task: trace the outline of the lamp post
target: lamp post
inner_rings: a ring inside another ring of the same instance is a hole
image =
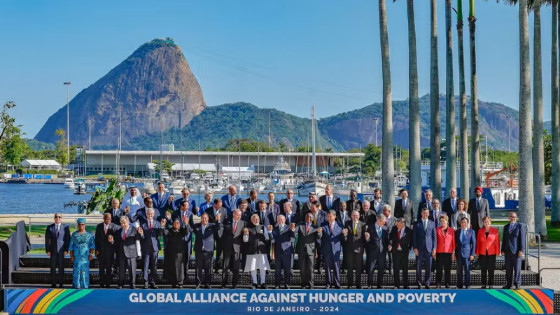
[[[70,141],[69,120],[69,87],[71,84],[72,83],[68,81],[63,83],[67,88],[67,126],[66,130],[67,140],[67,164],[70,164],[70,151],[69,147],[70,145]]]

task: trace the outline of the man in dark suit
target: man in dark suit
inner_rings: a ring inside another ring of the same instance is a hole
[[[323,223],[327,221],[327,213],[319,208],[320,206],[319,202],[317,200],[307,203],[303,206],[309,205],[309,210],[303,215],[311,214],[313,219],[312,221],[315,227],[317,228],[323,225]],[[322,270],[321,265],[323,260],[321,248],[319,242],[316,247],[317,254],[316,265],[317,273],[322,275]],[[310,192],[310,200],[312,196]]]
[[[145,207],[139,208],[133,216],[129,211],[129,209],[125,209],[125,213],[129,218],[131,223],[138,222],[139,225],[144,225],[147,221],[147,215],[146,213],[147,209],[154,209],[154,219],[159,221],[166,216],[166,212],[161,213],[158,209],[154,208],[154,204],[152,199],[149,197],[144,198]]]
[[[353,189],[350,191],[349,200],[346,201],[347,206],[347,210],[351,213],[356,210],[362,213],[363,211],[362,203],[361,201],[357,199],[357,191]]]
[[[318,239],[317,229],[313,224],[313,217],[311,213],[307,213],[305,216],[304,222],[298,226],[297,230],[298,240],[296,246],[296,251],[298,255],[299,264],[301,276],[301,285],[302,289],[306,287],[309,289],[314,289],[313,276],[313,270],[316,247],[316,243]]]
[[[379,290],[381,288],[386,262],[386,257],[389,243],[388,232],[384,227],[386,218],[382,213],[377,215],[377,220],[375,224],[367,227],[365,233],[366,247],[368,258],[368,287],[369,289],[373,288],[373,275],[375,271],[375,267],[377,264],[377,280],[376,285]]]
[[[430,216],[428,217],[432,216],[433,204],[432,206],[433,197],[433,193],[431,189],[426,189],[424,193],[425,201],[419,203],[417,215],[417,221],[420,221],[422,216],[422,209],[427,208],[428,208]],[[432,220],[433,222],[433,217]]]
[[[196,272],[197,289],[202,287],[210,289],[211,279],[212,259],[215,246],[215,240],[214,236],[218,234],[222,221],[220,212],[217,214],[215,223],[209,223],[209,215],[206,213],[201,216],[201,222],[195,225],[194,231],[195,237]],[[202,274],[204,271],[204,279]]]
[[[325,195],[319,197],[319,201],[321,205],[321,209],[325,211],[333,210],[337,211],[339,208],[340,198],[334,196],[333,193],[333,189],[331,185],[327,185],[325,189]]]
[[[275,288],[279,288],[282,282],[283,282],[283,288],[288,290],[290,283],[291,270],[293,263],[295,237],[296,223],[291,223],[290,225],[286,224],[286,219],[284,215],[279,215],[277,219],[277,224],[273,229],[270,235],[273,241],[274,245],[275,276]],[[283,281],[282,280],[282,271],[283,273]]]
[[[411,247],[412,249],[413,230],[406,226],[406,222],[404,218],[401,217],[396,219],[396,225],[392,229],[389,236],[389,244],[388,248],[393,257],[393,272],[395,288],[400,290],[400,271],[402,271],[404,288],[408,290],[408,258]]]
[[[99,264],[100,288],[109,288],[112,280],[112,276],[111,274],[115,251],[113,240],[115,231],[121,226],[112,223],[111,213],[104,213],[103,218],[103,222],[97,225],[95,235],[95,242],[96,254]]]
[[[238,207],[241,202],[242,198],[237,195],[236,187],[234,185],[230,185],[228,188],[228,194],[224,195],[221,199],[224,207],[229,215],[231,215],[232,211]]]
[[[501,251],[502,256],[505,256],[506,272],[506,286],[502,287],[505,289],[511,289],[513,283],[516,289],[519,289],[521,282],[521,264],[523,255],[526,249],[526,239],[527,229],[526,225],[516,222],[517,218],[517,214],[514,212],[510,212],[509,217],[510,223],[504,226],[503,233]],[[514,278],[514,272],[515,270],[515,276]]]
[[[118,262],[119,260],[119,280],[118,287],[120,290],[123,286],[125,281],[125,271],[128,266],[129,272],[130,288],[135,290],[136,272],[137,265],[136,260],[138,256],[138,250],[136,245],[136,241],[140,241],[143,237],[143,232],[141,226],[137,229],[130,226],[130,221],[127,216],[123,216],[120,218],[121,228],[115,232],[115,236],[114,239],[116,243]]]
[[[251,221],[251,217],[253,213],[248,208],[248,202],[244,199],[240,202],[239,206],[239,210],[241,210],[241,220],[247,222],[245,223],[250,223]]]
[[[431,267],[432,263],[432,257],[435,257],[437,246],[436,228],[434,222],[429,220],[429,216],[430,210],[426,207],[420,211],[422,218],[415,223],[413,231],[413,246],[416,259],[416,277],[419,289],[422,289],[422,281],[426,289],[429,289],[432,269]],[[425,277],[422,279],[422,267],[423,263],[425,270]]]
[[[282,212],[285,208],[284,209],[284,204],[287,202],[291,204],[292,204],[292,211],[296,214],[300,215],[300,204],[299,200],[295,199],[294,198],[294,193],[292,189],[288,189],[286,193],[286,198],[282,199],[279,203],[279,205]]]
[[[490,215],[489,205],[488,200],[482,197],[483,190],[482,187],[476,187],[474,191],[475,197],[469,201],[468,208],[468,213],[470,216],[472,228],[477,234],[479,229],[483,227],[483,218]]]
[[[222,279],[222,288],[225,288],[228,282],[229,270],[232,270],[233,275],[232,280],[232,288],[237,288],[239,278],[239,274],[241,255],[243,240],[243,230],[247,225],[247,223],[241,219],[241,210],[235,209],[232,215],[232,221],[222,226],[222,227],[219,231],[219,236],[222,244],[224,260],[223,258]]]
[[[336,288],[340,288],[340,258],[342,251],[341,241],[342,235],[342,226],[336,222],[336,211],[330,210],[328,213],[327,222],[324,222],[321,227],[318,228],[319,241],[321,246],[321,252],[323,255],[325,262],[325,267],[327,278],[326,290],[333,286]]]
[[[158,185],[157,192],[150,196],[153,202],[153,208],[158,210],[160,215],[156,214],[155,218],[158,220],[161,220],[163,214],[169,209],[173,210],[172,204],[174,200],[174,197],[165,192],[165,186],[163,182],[159,182]],[[145,207],[148,207],[147,203]]]
[[[303,204],[301,209],[301,213],[305,216],[305,214],[311,210],[311,207],[313,203],[317,202],[317,208],[320,208],[320,204],[318,201],[317,195],[316,192],[312,191],[313,192],[309,192],[308,197],[308,201]],[[326,214],[325,217],[326,219]]]
[[[279,204],[275,202],[275,195],[273,192],[269,192],[267,196],[269,200],[267,206],[267,211],[269,214],[269,222],[273,223],[277,222],[277,219],[278,215],[282,214]]]
[[[64,282],[64,257],[68,252],[70,240],[70,231],[68,226],[62,222],[62,213],[55,213],[54,218],[54,223],[48,226],[45,232],[45,247],[46,253],[50,258],[51,282],[51,287],[56,287],[57,282],[62,289]],[[55,272],[58,267],[58,274]]]
[[[395,202],[395,207],[394,216],[397,218],[405,218],[405,223],[407,227],[412,228],[414,215],[413,212],[413,203],[408,197],[408,191],[403,188],[400,192],[401,199]]]
[[[467,218],[463,218],[461,221],[461,228],[455,231],[455,241],[456,245],[455,254],[457,261],[457,286],[459,289],[463,288],[463,279],[466,288],[470,288],[470,263],[474,260],[476,245],[476,237],[474,231],[468,228],[469,223]],[[462,276],[464,271],[464,277]]]
[[[254,213],[257,214],[259,218],[259,223],[265,228],[271,225],[275,222],[272,214],[268,212],[267,207],[267,203],[263,200],[259,200],[257,203],[257,211]],[[264,242],[265,249],[269,263],[271,262],[270,249],[271,251],[271,243],[270,239],[265,239]]]
[[[287,225],[291,225],[289,224],[294,223],[297,225],[300,223],[300,219],[298,214],[294,211],[292,203],[287,202],[283,204],[283,207],[281,213],[284,215],[286,222]]]
[[[107,209],[104,213],[108,213],[111,214],[112,218],[112,222],[116,225],[120,225],[120,218],[124,213],[124,211],[119,208],[120,203],[118,198],[114,198],[111,202],[111,209]]]
[[[144,289],[148,289],[148,284],[152,289],[157,289],[155,282],[157,275],[157,269],[158,253],[161,248],[159,239],[163,232],[164,226],[153,217],[155,212],[153,208],[147,208],[146,211],[147,218],[146,222],[142,224],[142,228],[144,236],[141,243],[141,248],[143,264]]]
[[[249,208],[253,214],[257,212],[259,208],[259,204],[260,200],[258,198],[258,194],[256,190],[255,189],[251,189],[249,193],[249,198],[246,199],[248,203],[249,207]]]
[[[338,207],[336,220],[338,224],[344,227],[346,227],[345,226],[347,222],[352,220],[351,215],[352,214],[347,211],[347,206],[345,202],[340,202]],[[347,247],[345,243],[343,241],[342,245],[343,251],[343,255],[341,267],[341,273],[345,274],[345,270],[349,270],[351,267],[351,265],[349,265],[348,258],[349,254],[347,252]]]
[[[173,210],[175,211],[181,208],[181,204],[183,200],[187,200],[189,204],[189,208],[193,213],[198,214],[198,210],[199,210],[196,205],[196,201],[195,200],[190,198],[190,190],[187,188],[183,188],[181,192],[182,193],[182,197],[176,200],[172,203]]]
[[[448,218],[452,218],[454,213],[457,211],[457,203],[458,199],[457,196],[457,192],[455,188],[451,188],[449,191],[449,198],[448,198],[443,201],[442,210],[447,214]]]
[[[366,227],[364,222],[360,221],[360,213],[357,211],[353,211],[351,220],[344,223],[343,236],[344,256],[346,259],[348,274],[348,289],[351,289],[354,284],[354,272],[356,272],[355,283],[357,289],[361,289],[361,278],[363,267],[364,244]]]
[[[206,209],[206,213],[208,217],[210,223],[217,223],[217,221],[223,225],[229,221],[229,215],[227,210],[222,207],[222,200],[217,198],[214,201],[213,207]],[[221,261],[222,253],[222,244],[218,240],[219,238],[217,233],[218,229],[215,230],[216,233],[214,238],[216,241],[216,255],[214,268],[214,272],[218,273],[219,268],[223,262]],[[218,220],[218,216],[221,218]]]
[[[183,199],[180,204],[180,208],[178,210],[174,211],[170,219],[167,216],[166,220],[169,228],[173,225],[169,225],[176,219],[180,219],[180,228],[186,228],[186,225],[189,225],[191,229],[185,236],[184,239],[186,243],[185,252],[183,263],[184,267],[184,275],[188,274],[188,270],[192,252],[192,231],[194,228],[194,213],[192,212],[190,207],[191,203],[187,200]]]

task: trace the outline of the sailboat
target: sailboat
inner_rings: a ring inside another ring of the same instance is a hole
[[[312,149],[312,179],[303,182],[298,188],[298,196],[307,196],[310,192],[314,192],[318,195],[324,195],[327,183],[322,182],[317,180],[316,159],[316,154],[315,133],[316,127],[315,106],[313,106],[311,112],[312,119],[311,120]]]

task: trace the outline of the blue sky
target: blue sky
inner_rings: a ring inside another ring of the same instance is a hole
[[[34,137],[47,118],[67,102],[64,81],[71,81],[70,98],[100,78],[126,58],[139,46],[155,38],[172,37],[181,48],[202,88],[208,106],[239,101],[250,102],[260,107],[276,108],[301,117],[309,117],[311,105],[316,104],[319,118],[362,107],[382,100],[382,89],[377,0],[249,0],[135,1],[1,0],[2,25],[0,32],[3,44],[0,61],[0,103],[11,99],[17,103],[14,115],[29,137]],[[518,9],[491,1],[476,0],[478,83],[480,99],[498,102],[518,109],[519,62],[518,41]],[[393,100],[402,100],[408,97],[408,52],[406,0],[387,1]],[[417,0],[415,4],[420,96],[429,92],[430,6],[428,0]],[[550,120],[550,6],[542,9],[544,120]],[[445,30],[444,1],[439,1],[438,22],[440,74],[440,93],[445,93]],[[458,95],[458,78],[456,17],[453,16],[455,91]],[[465,24],[466,70],[469,74],[468,28]],[[464,11],[469,12],[465,2]]]

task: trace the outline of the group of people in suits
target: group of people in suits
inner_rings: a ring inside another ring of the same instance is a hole
[[[325,273],[327,288],[341,288],[341,273],[347,273],[349,287],[362,288],[362,272],[367,272],[367,288],[382,288],[387,267],[393,274],[395,288],[408,288],[409,252],[413,251],[416,258],[416,276],[418,288],[431,288],[432,263],[436,262],[436,287],[449,287],[451,262],[457,261],[458,288],[470,288],[470,265],[475,258],[480,259],[483,287],[493,288],[496,256],[504,254],[506,261],[507,288],[521,286],[521,259],[526,247],[525,240],[526,228],[516,221],[516,213],[510,213],[510,223],[504,227],[501,248],[498,230],[492,227],[487,201],[482,196],[481,187],[475,188],[475,197],[468,202],[457,197],[456,189],[450,189],[450,196],[441,205],[429,189],[424,192],[425,201],[419,203],[418,214],[414,220],[414,202],[408,199],[408,193],[404,188],[400,193],[401,199],[396,201],[394,215],[390,205],[382,201],[380,188],[375,190],[373,200],[359,201],[355,191],[351,191],[348,202],[334,196],[332,186],[326,186],[325,195],[319,197],[313,192],[309,194],[307,203],[296,200],[291,189],[286,192],[286,197],[276,204],[274,193],[268,194],[268,201],[258,200],[256,191],[251,191],[247,199],[241,198],[233,185],[228,188],[228,194],[214,199],[212,193],[206,193],[204,202],[198,208],[188,189],[183,189],[182,198],[176,199],[164,192],[164,184],[159,184],[157,193],[143,199],[144,207],[132,210],[129,205],[122,210],[118,199],[112,200],[112,207],[104,213],[103,222],[98,225],[95,234],[95,253],[99,260],[101,287],[111,287],[112,271],[118,266],[118,288],[122,288],[128,279],[130,288],[135,288],[135,277],[138,258],[143,270],[144,288],[156,288],[158,254],[161,249],[160,240],[164,243],[164,277],[174,287],[182,288],[185,282],[193,249],[195,254],[195,285],[199,288],[210,288],[212,276],[221,269],[222,287],[238,287],[240,270],[251,274],[253,288],[267,288],[266,275],[271,263],[275,264],[274,287],[290,288],[295,254],[298,257],[302,288],[314,288],[313,273]],[[67,225],[61,224],[61,215],[57,214],[53,225],[46,228],[45,247],[51,259],[52,284],[63,286],[64,256],[68,251],[70,233]],[[195,224],[194,216],[200,217],[200,222]]]

